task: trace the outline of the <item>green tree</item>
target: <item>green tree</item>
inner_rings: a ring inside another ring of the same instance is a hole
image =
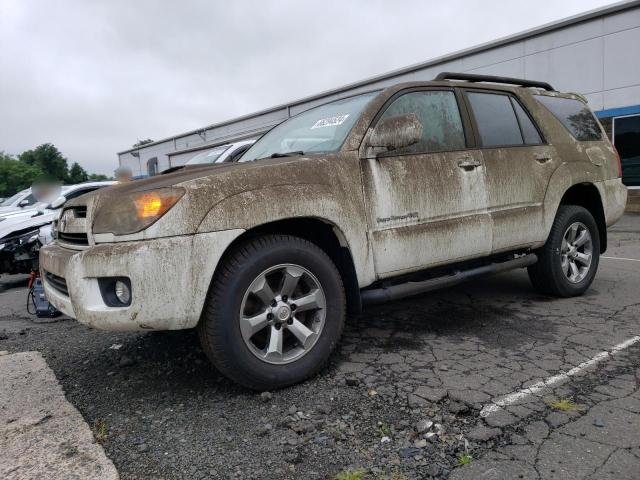
[[[113,178],[103,174],[90,174],[89,176],[89,180],[94,181],[103,181],[112,180]]]
[[[83,183],[89,180],[96,181],[110,180],[111,178],[102,174],[90,174],[75,161],[69,169],[67,160],[53,144],[47,143],[39,146],[34,149],[25,151],[16,159],[0,150],[0,197],[6,197],[31,186],[35,180],[54,181],[69,184]]]
[[[34,180],[42,177],[43,173],[39,167],[26,164],[15,159],[5,153],[0,151],[0,197],[8,197],[26,188],[30,187]]]
[[[138,147],[146,144],[153,143],[153,140],[148,138],[147,139],[141,140],[139,140],[135,143],[134,143],[132,147]]]
[[[67,160],[55,146],[49,143],[45,143],[32,150],[28,150],[19,155],[19,160],[25,164],[39,168],[47,178],[64,182],[68,180],[68,169]]]
[[[74,162],[69,170],[68,177],[67,176],[68,183],[73,184],[85,182],[89,180],[89,176],[87,172],[76,162]]]

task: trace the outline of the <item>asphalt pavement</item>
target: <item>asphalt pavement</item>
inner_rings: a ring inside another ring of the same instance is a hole
[[[533,292],[524,269],[488,277],[440,291],[379,306],[349,320],[343,338],[329,365],[314,379],[284,390],[258,394],[236,386],[212,369],[198,346],[195,332],[117,333],[95,331],[64,318],[41,320],[26,314],[26,277],[0,277],[0,352],[39,352],[62,385],[68,401],[80,412],[123,479],[174,478],[264,478],[419,479],[426,478],[473,479],[640,479],[640,215],[626,215],[610,232],[609,246],[592,287],[583,297],[559,300]]]

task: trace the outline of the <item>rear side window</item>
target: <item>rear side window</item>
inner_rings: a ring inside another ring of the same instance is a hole
[[[519,145],[523,145],[523,140],[517,118],[509,96],[505,95],[474,92],[468,92],[468,96],[476,121],[483,147],[489,147]]]
[[[566,98],[536,95],[536,99],[546,107],[569,131],[578,141],[593,141],[601,139],[601,131],[597,121],[587,106],[582,101]]]

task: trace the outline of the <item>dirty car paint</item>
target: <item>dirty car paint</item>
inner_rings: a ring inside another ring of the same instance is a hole
[[[234,239],[244,232],[280,219],[316,218],[331,226],[351,254],[359,287],[366,287],[379,279],[459,260],[485,256],[502,250],[536,248],[544,243],[563,194],[573,185],[584,183],[596,185],[603,201],[607,225],[618,220],[627,196],[618,177],[615,156],[608,141],[579,143],[531,94],[560,94],[499,85],[440,81],[399,84],[381,91],[366,107],[337,153],[268,159],[190,169],[108,188],[67,204],[87,206],[88,246],[62,255],[59,246],[42,249],[42,269],[66,276],[70,289],[69,307],[80,320],[95,327],[112,329],[187,328],[195,326],[218,261]],[[487,150],[474,146],[472,130],[468,148],[457,152],[378,158],[368,146],[377,114],[399,92],[432,87],[461,87],[506,92],[517,96],[538,124],[546,141],[545,145]],[[95,213],[124,195],[172,186],[181,186],[187,193],[171,210],[145,230],[131,235],[92,234],[91,227]],[[101,302],[94,280],[100,276],[119,275],[126,271],[135,277],[141,303],[132,309],[108,310]],[[460,160],[476,162],[477,168],[460,169]],[[549,156],[551,161],[538,164],[535,158]],[[177,284],[193,290],[187,296]],[[47,291],[55,298],[60,296],[48,287]]]

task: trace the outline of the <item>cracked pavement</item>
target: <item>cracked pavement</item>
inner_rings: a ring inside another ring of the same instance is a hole
[[[0,351],[40,351],[57,376],[71,402],[91,426],[102,420],[109,426],[104,448],[123,478],[332,478],[343,470],[363,470],[364,478],[537,479],[636,479],[640,477],[640,342],[634,343],[571,376],[483,416],[480,410],[512,394],[567,371],[640,334],[640,263],[619,258],[640,260],[640,216],[627,215],[610,232],[609,247],[592,287],[582,298],[559,299],[542,296],[532,290],[524,270],[488,277],[437,292],[379,306],[349,320],[343,338],[328,367],[316,378],[291,388],[260,395],[235,386],[209,366],[192,332],[142,333],[127,334],[94,331],[67,319],[35,320],[25,313],[26,291],[22,278],[0,278]]]

